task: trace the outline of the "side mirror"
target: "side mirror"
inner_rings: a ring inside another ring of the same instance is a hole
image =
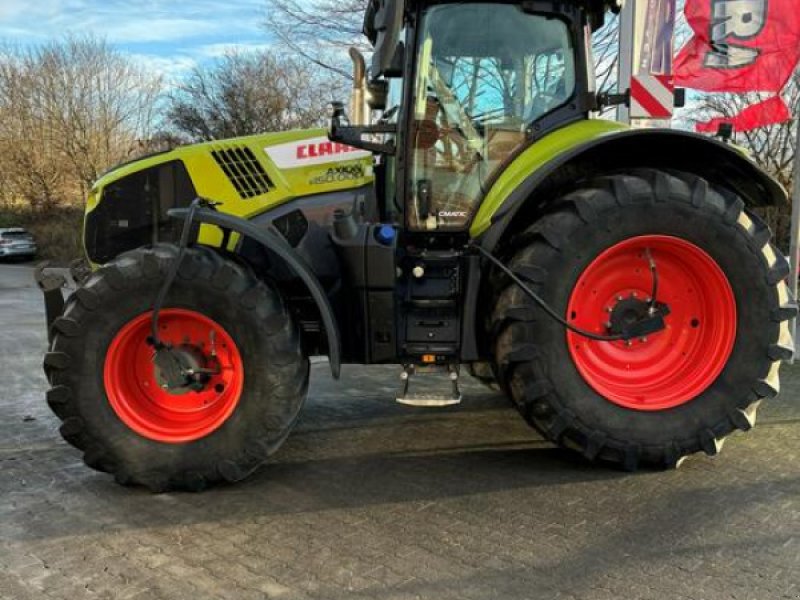
[[[377,4],[377,9],[374,14],[372,31],[374,35],[374,52],[372,60],[372,76],[400,76],[403,72],[397,73],[396,56],[400,39],[400,32],[403,26],[405,2],[401,0],[380,0]]]
[[[396,125],[390,124],[383,124],[371,125],[367,122],[372,108],[377,108],[386,102],[386,86],[378,82],[368,86],[366,79],[366,69],[364,56],[355,48],[350,48],[349,54],[353,62],[353,85],[350,106],[351,119],[348,119],[343,103],[339,102],[332,102],[331,118],[328,136],[330,140],[375,153],[388,154],[394,154],[395,148],[392,143],[384,143],[373,141],[375,135],[388,134],[396,134]],[[363,140],[364,135],[371,136],[370,140]]]
[[[345,110],[344,105],[341,101],[334,101],[330,103],[330,130],[332,131],[337,128],[341,127],[345,127],[350,125],[349,119]]]
[[[386,109],[388,93],[388,83],[384,80],[380,80],[376,81],[372,81],[367,84],[367,104],[371,110],[381,111]]]

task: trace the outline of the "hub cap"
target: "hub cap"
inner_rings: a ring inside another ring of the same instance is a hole
[[[151,313],[144,314],[127,323],[116,335],[108,348],[104,370],[104,383],[109,403],[119,418],[129,427],[144,437],[161,442],[180,443],[196,440],[211,434],[227,420],[237,406],[242,392],[244,377],[242,360],[237,347],[230,335],[216,322],[197,312],[183,309],[165,309],[159,312],[159,336],[164,343],[178,348],[200,366],[213,366],[214,374],[208,376],[199,390],[187,388],[169,389],[153,363],[154,349],[149,342]]]
[[[568,304],[567,317],[572,325],[599,334],[608,334],[619,320],[633,319],[652,292],[653,280],[647,255],[648,248],[656,264],[659,278],[657,300],[669,306],[670,312],[665,319],[667,329],[643,338],[614,342],[594,341],[567,331],[568,347],[574,363],[586,382],[598,393],[614,403],[627,408],[646,411],[664,410],[687,403],[707,389],[721,373],[731,354],[736,336],[736,303],[730,284],[718,264],[700,248],[682,239],[667,236],[647,235],[626,240],[607,249],[588,266],[579,278]]]

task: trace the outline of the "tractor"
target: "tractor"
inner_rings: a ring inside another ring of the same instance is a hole
[[[797,312],[787,284],[788,266],[756,209],[787,203],[786,190],[728,141],[675,130],[635,129],[596,116],[602,108],[629,101],[629,94],[602,94],[596,88],[590,38],[618,3],[607,0],[441,1],[427,0],[369,0],[362,29],[373,47],[369,60],[353,49],[353,89],[349,107],[334,102],[329,129],[278,132],[184,146],[115,167],[96,181],[88,196],[84,225],[85,267],[74,270],[78,285],[64,298],[64,277],[42,267],[36,274],[45,298],[49,340],[44,366],[50,386],[46,401],[62,422],[60,433],[94,469],[111,473],[120,484],[142,485],[154,490],[195,490],[248,477],[283,443],[298,420],[308,389],[311,356],[327,357],[334,379],[344,365],[398,364],[398,402],[414,406],[447,406],[461,401],[459,381],[464,371],[503,391],[525,420],[548,440],[598,462],[624,469],[675,467],[694,452],[716,455],[728,434],[753,427],[760,402],[779,393],[779,365],[794,354],[789,322]],[[445,391],[419,384],[421,372]]]

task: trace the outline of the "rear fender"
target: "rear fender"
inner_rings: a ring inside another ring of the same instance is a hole
[[[619,125],[610,123],[604,126],[596,121],[586,121],[582,130],[573,125],[574,135],[551,138],[550,146],[537,154],[536,145],[548,142],[546,137],[529,148],[534,159],[528,159],[528,175],[521,174],[523,166],[516,162],[526,157],[524,152],[509,167],[510,173],[499,176],[473,221],[470,233],[487,250],[497,253],[508,240],[534,222],[578,180],[632,168],[671,169],[695,174],[720,187],[735,190],[749,207],[776,206],[788,202],[787,194],[781,184],[762,170],[739,149],[719,141],[691,133],[668,130],[619,130]],[[487,358],[476,349],[487,347],[487,340],[482,339],[483,328],[478,307],[484,305],[491,297],[485,263],[482,268],[475,268],[470,276],[465,317],[464,347],[472,350],[467,358],[474,360]],[[551,158],[545,162],[544,155],[549,153]]]
[[[750,208],[781,205],[788,201],[787,193],[780,183],[764,171],[738,148],[714,139],[687,132],[668,130],[628,130],[599,136],[558,155],[544,166],[533,171],[514,189],[503,200],[488,220],[471,230],[474,237],[480,236],[482,245],[492,251],[502,240],[531,223],[576,180],[627,169],[646,168],[683,171],[697,175],[720,187],[735,190]]]

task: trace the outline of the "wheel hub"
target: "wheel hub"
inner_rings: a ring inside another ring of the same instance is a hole
[[[232,337],[218,323],[198,312],[184,309],[163,309],[159,317],[159,338],[165,346],[154,349],[150,335],[151,313],[140,315],[123,326],[112,340],[107,350],[104,369],[104,385],[110,406],[122,422],[145,438],[165,443],[184,443],[208,436],[224,424],[237,407],[243,389],[244,377],[242,358]]]
[[[712,385],[728,362],[736,337],[736,304],[731,286],[719,265],[704,251],[688,241],[670,236],[647,235],[624,240],[607,249],[589,264],[578,279],[568,302],[567,313],[569,322],[576,327],[601,335],[620,335],[623,339],[611,342],[591,340],[571,332],[566,333],[568,348],[576,368],[587,384],[608,401],[629,409],[651,411],[673,408],[691,401]],[[659,283],[656,303],[650,304],[653,282],[649,259],[657,263]]]
[[[632,296],[618,302],[613,308],[611,313],[610,320],[609,332],[615,334],[620,334],[634,324],[648,317],[649,303],[639,300]]]
[[[656,333],[666,328],[665,317],[670,313],[669,308],[666,304],[659,302],[654,302],[649,298],[641,301],[635,293],[626,298],[619,296],[616,303],[611,310],[609,320],[606,325],[609,334],[614,336],[619,335],[628,340]]]
[[[209,382],[213,373],[218,370],[219,365],[213,357],[207,356],[199,346],[187,344],[176,347],[167,347],[156,350],[153,359],[154,376],[159,386],[170,393],[179,395],[191,392],[200,392],[204,390]]]

